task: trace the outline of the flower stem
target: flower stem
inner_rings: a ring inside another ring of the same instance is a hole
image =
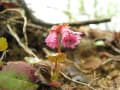
[[[53,78],[50,80],[54,81],[58,81],[57,80],[59,76],[60,68],[60,62],[59,64],[58,59],[56,59],[55,66],[54,70],[52,70],[52,75],[54,75],[50,78]],[[61,50],[60,41],[60,34],[59,37],[59,42],[57,47],[58,53],[58,55],[61,54]]]
[[[59,75],[60,67],[60,63],[58,63],[57,59],[55,65],[56,63],[55,67],[56,65],[55,69],[56,67],[55,73],[56,71],[56,76],[58,79]],[[58,45],[58,54],[62,53],[61,52],[60,42]]]
[[[58,45],[58,52],[60,55],[61,51],[60,42]]]
[[[58,60],[56,60],[55,65],[55,69],[56,77],[55,75],[56,79],[57,80],[59,76],[60,66],[60,62],[59,64]],[[62,53],[61,52],[61,49],[60,44],[59,42],[58,46],[57,50],[58,48],[58,54]]]

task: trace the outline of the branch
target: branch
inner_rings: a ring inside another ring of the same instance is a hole
[[[84,21],[72,23],[67,23],[71,26],[79,26],[92,24],[97,24],[101,23],[110,22],[111,20],[111,18],[105,18],[103,19],[97,19]]]
[[[26,15],[31,21],[31,22],[35,24],[44,26],[49,27],[54,26],[52,25],[65,24],[67,23],[59,23],[54,24],[45,22],[44,21],[39,19],[34,16],[32,12],[27,6],[27,5],[24,0],[18,0],[18,2],[25,11]],[[68,23],[66,24],[69,24],[71,26],[79,26],[93,24],[97,24],[106,22],[110,22],[111,20],[111,18],[107,18],[103,19],[100,19],[96,20],[98,19],[92,20],[83,21],[79,22]]]

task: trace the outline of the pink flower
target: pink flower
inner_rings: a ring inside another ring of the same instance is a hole
[[[49,46],[51,48],[57,48],[58,44],[59,44],[58,33],[56,31],[52,30],[48,36],[45,40],[45,41],[48,47]]]
[[[67,25],[61,25],[63,24],[57,26],[53,26],[51,30],[52,31],[60,32],[62,34],[63,31],[69,30],[69,28],[67,28]]]
[[[50,33],[46,39],[45,40],[45,41],[48,47],[49,46],[51,48],[57,48],[60,40],[59,39],[59,34],[57,34],[61,32],[60,31],[64,30],[65,26],[64,25],[61,25],[57,26],[53,26],[51,29]]]
[[[61,42],[64,46],[65,47],[75,48],[76,45],[80,43],[81,35],[81,33],[79,32],[74,32],[68,28],[67,29],[67,25],[59,25],[57,26],[53,26],[50,33],[46,39],[45,40],[46,44],[50,47],[53,48],[57,48],[57,47],[60,42],[61,41]],[[60,41],[60,36],[62,36],[62,41],[61,39]]]
[[[75,48],[76,45],[80,43],[81,36],[79,36],[83,33],[78,32],[74,32],[70,30],[66,30],[62,32],[62,42],[64,46],[64,47],[68,47]]]

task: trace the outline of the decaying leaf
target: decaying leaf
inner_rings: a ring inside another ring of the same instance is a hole
[[[35,68],[29,65],[28,63],[24,62],[19,62],[15,61],[17,62],[9,62],[2,68],[2,72],[14,72],[21,77],[22,76],[24,75],[25,78],[29,80],[34,82],[35,81],[37,80],[37,76],[34,75],[35,71]]]

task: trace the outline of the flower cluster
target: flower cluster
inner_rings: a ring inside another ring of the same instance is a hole
[[[80,44],[81,34],[83,33],[79,32],[75,32],[71,30],[65,25],[59,25],[57,26],[53,26],[51,30],[49,35],[48,36],[45,40],[45,41],[48,47],[49,46],[51,48],[57,48],[60,43],[62,43],[64,47],[70,48],[68,47],[72,48],[76,48],[75,47],[79,42]]]

